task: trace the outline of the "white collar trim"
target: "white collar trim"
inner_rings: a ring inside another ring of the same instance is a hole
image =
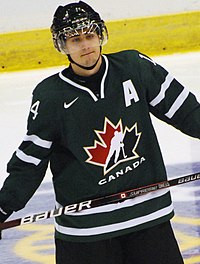
[[[88,88],[77,83],[71,80],[63,75],[62,72],[59,72],[59,77],[64,81],[76,87],[77,88],[78,88],[87,92],[88,92],[95,102],[99,100],[98,99],[96,95]],[[107,57],[104,55],[102,55],[105,60],[106,66],[106,68],[101,81],[100,94],[101,99],[105,98],[105,80],[107,75],[109,63]]]

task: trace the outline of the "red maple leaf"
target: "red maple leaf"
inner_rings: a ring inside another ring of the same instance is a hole
[[[95,164],[100,166],[104,166],[106,162],[106,159],[108,155],[110,148],[111,139],[113,138],[115,131],[123,132],[122,131],[122,124],[121,119],[116,126],[111,123],[107,118],[105,118],[103,131],[94,130],[97,135],[99,139],[99,141],[95,140],[93,146],[86,147],[84,148],[87,153],[89,157],[86,161],[87,162]]]

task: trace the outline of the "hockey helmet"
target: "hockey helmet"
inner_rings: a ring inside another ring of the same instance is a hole
[[[69,4],[64,6],[59,6],[56,11],[54,15],[53,21],[51,27],[51,31],[55,48],[60,52],[67,54],[69,53],[66,47],[66,42],[68,38],[72,37],[77,36],[81,33],[82,34],[91,34],[96,32],[100,39],[99,46],[106,44],[108,38],[108,34],[107,29],[104,22],[101,18],[99,14],[92,9],[89,5],[81,1]]]

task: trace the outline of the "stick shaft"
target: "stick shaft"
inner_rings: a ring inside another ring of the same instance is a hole
[[[8,221],[0,224],[0,230],[11,228],[22,225],[39,221],[69,213],[76,212],[93,208],[109,204],[123,201],[129,199],[144,195],[150,192],[156,191],[162,189],[171,187],[194,181],[200,179],[200,172],[189,175],[161,182],[152,184],[146,186],[125,191],[102,197],[73,204],[67,206],[52,210],[37,214],[32,215],[17,219]]]

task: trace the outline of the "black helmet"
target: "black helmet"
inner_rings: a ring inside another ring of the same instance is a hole
[[[54,45],[57,50],[63,53],[68,53],[66,49],[66,42],[67,38],[79,35],[80,29],[82,33],[90,33],[95,32],[99,35],[100,39],[100,46],[104,45],[107,41],[108,35],[107,29],[104,22],[101,18],[99,14],[92,9],[89,5],[81,1],[77,3],[72,3],[65,6],[59,6],[56,11],[54,15],[53,22],[51,26],[51,31],[53,38]]]

